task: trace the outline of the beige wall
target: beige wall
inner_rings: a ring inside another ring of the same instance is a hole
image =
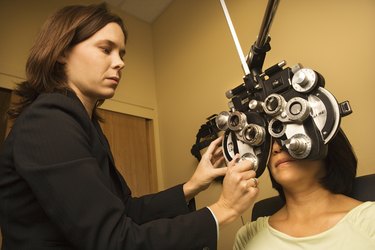
[[[219,0],[175,0],[159,19],[151,25],[121,13],[125,18],[130,34],[127,50],[125,74],[114,100],[105,102],[104,108],[152,119],[156,124],[157,160],[159,183],[160,188],[167,187],[187,180],[195,169],[196,161],[190,154],[191,147],[195,140],[195,134],[207,116],[227,109],[227,100],[224,95],[226,91],[241,83],[243,72],[220,5]],[[372,75],[372,59],[375,55],[375,33],[372,28],[375,21],[375,1],[371,0],[321,0],[311,1],[289,0],[280,3],[271,31],[272,41],[272,49],[267,56],[265,68],[285,58],[289,66],[299,62],[320,72],[325,76],[327,88],[341,101],[348,99],[351,103],[354,113],[342,120],[342,125],[355,148],[359,159],[359,175],[375,172],[375,164],[372,155],[371,145],[375,138],[372,128],[375,122],[371,102],[375,87]],[[85,3],[98,1],[4,0],[0,0],[0,33],[2,38],[0,49],[0,87],[13,88],[14,83],[24,77],[24,66],[28,52],[37,31],[44,20],[54,10],[69,3]],[[227,0],[227,5],[245,54],[256,39],[267,2],[266,0]],[[234,235],[242,223],[238,220],[234,224],[223,229],[220,236],[219,249],[231,249]],[[220,190],[220,185],[213,185],[209,190],[198,196],[197,201],[199,208],[217,200]],[[270,187],[267,172],[260,179],[261,183],[259,199],[276,194]],[[250,215],[250,210],[244,216],[244,220],[248,220]]]
[[[220,5],[219,0],[176,0],[153,25],[158,108],[159,112],[161,147],[166,186],[185,180],[194,170],[196,162],[188,152],[194,142],[196,132],[207,116],[227,109],[227,102],[224,93],[242,82],[243,72]],[[272,49],[268,54],[265,63],[265,68],[285,59],[289,66],[299,63],[312,68],[323,74],[326,80],[326,88],[332,92],[339,101],[349,100],[355,113],[342,119],[342,126],[353,144],[359,159],[358,175],[362,175],[375,172],[375,159],[373,155],[372,144],[375,139],[373,128],[375,121],[372,102],[375,91],[374,69],[375,43],[375,1],[371,0],[319,0],[311,1],[290,0],[281,1],[271,29]],[[227,5],[244,52],[253,44],[257,36],[267,2],[266,0],[227,0]],[[234,225],[223,229],[220,236],[220,249],[231,249],[234,235],[241,224],[239,219]],[[218,197],[220,188],[216,186],[210,188],[206,193],[198,196],[198,205],[203,206],[215,201]],[[267,173],[260,177],[260,199],[275,194],[270,185]],[[250,212],[244,215],[245,220],[249,220]]]

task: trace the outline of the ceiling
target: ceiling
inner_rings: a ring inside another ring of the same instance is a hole
[[[108,4],[112,6],[121,8],[125,12],[142,20],[146,22],[151,23],[166,9],[173,0],[105,0]]]

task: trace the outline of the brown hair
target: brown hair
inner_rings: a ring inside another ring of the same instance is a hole
[[[17,118],[25,108],[29,105],[42,93],[47,93],[56,92],[65,93],[71,89],[67,85],[64,65],[57,61],[68,50],[77,44],[89,38],[102,28],[109,23],[114,22],[120,25],[125,37],[125,44],[128,34],[122,20],[120,17],[109,12],[106,5],[104,3],[85,6],[81,5],[75,5],[67,6],[59,10],[47,19],[38,35],[29,55],[26,65],[26,80],[18,84],[15,93],[21,97],[19,102],[11,106],[7,114],[13,119]]]

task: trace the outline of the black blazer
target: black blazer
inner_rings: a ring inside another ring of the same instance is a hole
[[[125,181],[117,171],[106,139],[97,121],[91,121],[79,99],[73,94],[65,95],[54,93],[52,94],[41,94],[17,119],[4,144],[0,157],[0,224],[3,235],[3,250],[14,249],[86,249],[90,250],[133,249],[203,249],[216,249],[217,240],[215,219],[206,207],[195,212],[194,201],[187,207],[181,185],[172,188],[159,193],[137,198],[131,197],[131,192]]]

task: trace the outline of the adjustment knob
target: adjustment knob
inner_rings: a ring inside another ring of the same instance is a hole
[[[310,113],[310,107],[308,101],[300,97],[295,97],[290,99],[287,103],[285,111],[288,118],[293,121],[303,122],[309,115]]]
[[[267,114],[272,116],[276,116],[282,112],[285,106],[286,102],[284,98],[281,95],[277,94],[272,94],[267,97],[262,105],[264,110],[266,113]]]
[[[297,71],[296,77],[292,79],[294,80],[293,82],[294,84],[298,84],[300,86],[304,87],[309,81],[305,74],[303,72],[299,71],[298,73]]]
[[[288,147],[288,151],[291,156],[296,159],[303,159],[307,157],[310,154],[311,150],[311,139],[307,136],[303,134],[295,134],[286,144],[287,149]]]
[[[292,82],[292,87],[298,92],[305,93],[310,91],[314,89],[318,82],[318,77],[316,73],[316,72],[311,69],[305,68],[303,68],[299,70],[293,75]]]
[[[230,130],[235,131],[239,131],[243,129],[247,124],[247,118],[245,114],[238,111],[235,111],[231,113],[228,118],[228,126]]]
[[[260,126],[256,124],[250,124],[246,126],[245,127],[242,132],[244,141],[252,146],[258,146],[264,143],[266,137],[266,133],[265,128]]]
[[[255,111],[261,112],[265,111],[263,109],[263,103],[254,99],[250,100],[250,101],[248,105],[250,110]]]
[[[228,111],[222,111],[217,117],[216,115],[215,122],[218,129],[223,131],[228,129],[228,121],[230,114]]]

